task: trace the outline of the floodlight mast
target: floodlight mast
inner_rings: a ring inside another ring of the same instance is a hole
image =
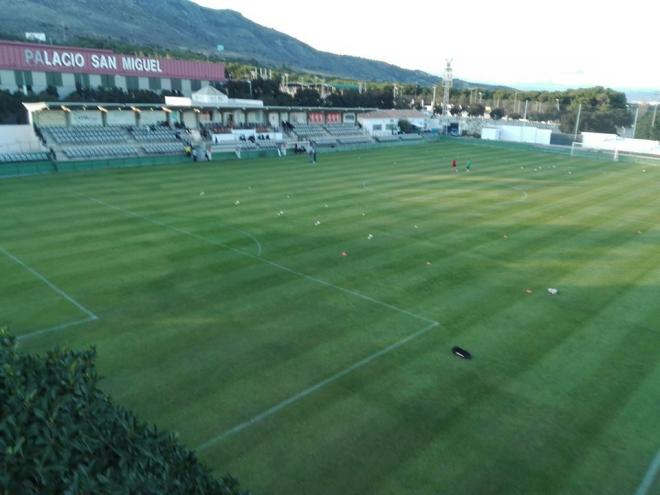
[[[443,115],[444,119],[449,119],[449,105],[450,91],[453,86],[453,71],[451,65],[453,59],[446,59],[446,66],[443,81],[443,86],[444,90],[442,108]]]

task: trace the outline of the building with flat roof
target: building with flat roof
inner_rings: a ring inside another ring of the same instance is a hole
[[[110,50],[93,49],[18,42],[0,41],[0,90],[31,92],[39,93],[50,87],[56,88],[60,96],[65,96],[73,92],[78,88],[118,88],[124,90],[148,90],[160,93],[164,90],[176,92],[184,96],[190,96],[195,92],[215,82],[225,81],[225,64],[117,54]]]

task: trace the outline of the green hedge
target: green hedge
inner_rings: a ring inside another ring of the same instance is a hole
[[[17,352],[15,339],[0,328],[0,492],[5,495],[24,494],[193,494],[244,495],[237,481],[228,476],[220,480],[214,479],[207,468],[200,464],[195,453],[180,445],[173,435],[138,420],[132,413],[118,406],[98,388],[99,379],[95,365],[95,351],[54,350],[42,355],[31,355]]]

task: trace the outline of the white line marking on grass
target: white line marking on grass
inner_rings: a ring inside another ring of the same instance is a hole
[[[262,247],[259,241],[255,236],[248,232],[244,230],[236,228],[237,227],[229,227],[232,229],[238,232],[243,234],[248,237],[255,242],[257,248],[257,252],[256,256],[260,257],[262,253]]]
[[[645,474],[643,479],[635,493],[635,495],[647,495],[650,488],[651,488],[656,476],[660,470],[660,449],[654,458]]]
[[[85,323],[98,320],[98,318],[87,317],[87,318],[72,321],[58,325],[38,330],[36,330],[20,336],[16,338],[19,342],[35,337],[50,333],[57,332],[75,326]]]
[[[425,322],[438,324],[436,321],[373,298],[354,290],[338,286],[326,281],[298,271],[262,257],[255,255],[251,253],[205,237],[151,218],[121,207],[113,205],[95,198],[80,194],[78,195],[111,209],[124,213],[126,215],[141,219],[147,222],[199,240],[251,258],[306,279],[368,301]]]
[[[511,189],[521,192],[522,194],[521,198],[517,199],[518,200],[506,201],[507,202],[522,202],[527,200],[528,196],[528,195],[527,191],[515,186],[511,186]]]
[[[425,327],[407,336],[395,343],[368,356],[344,369],[313,385],[233,428],[216,436],[199,446],[198,450],[206,449],[228,437],[238,433],[289,406],[327,385],[335,382],[343,377],[388,353],[425,334],[437,326],[439,322],[376,299],[351,289],[344,288],[250,253],[167,224],[132,211],[102,201],[97,199],[79,194],[81,196],[106,207],[143,220],[147,222],[234,252],[251,258],[279,269],[320,284],[354,296],[427,323]]]
[[[207,449],[229,437],[239,433],[257,423],[275,414],[290,405],[306,397],[324,387],[337,381],[356,370],[367,365],[373,361],[403,346],[409,342],[425,334],[438,325],[437,321],[381,350],[374,353],[323,380],[309,387],[261,413],[208,440],[196,448],[199,452]]]
[[[29,266],[17,257],[0,246],[0,251],[5,255],[28,271],[33,275],[39,279],[50,288],[86,314],[90,320],[97,320],[98,316],[77,301],[71,296],[56,286],[44,276]]]

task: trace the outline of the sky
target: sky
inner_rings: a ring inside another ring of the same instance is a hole
[[[200,4],[211,8],[236,10],[255,22],[288,34],[320,50],[385,61],[404,67],[441,75],[447,58],[452,59],[455,77],[469,81],[510,85],[522,88],[546,89],[600,85],[623,89],[660,89],[660,43],[659,30],[660,2],[652,0],[600,1],[576,0],[528,1],[512,0],[431,1],[419,0],[414,2],[337,0],[331,2],[247,0],[193,0]]]

